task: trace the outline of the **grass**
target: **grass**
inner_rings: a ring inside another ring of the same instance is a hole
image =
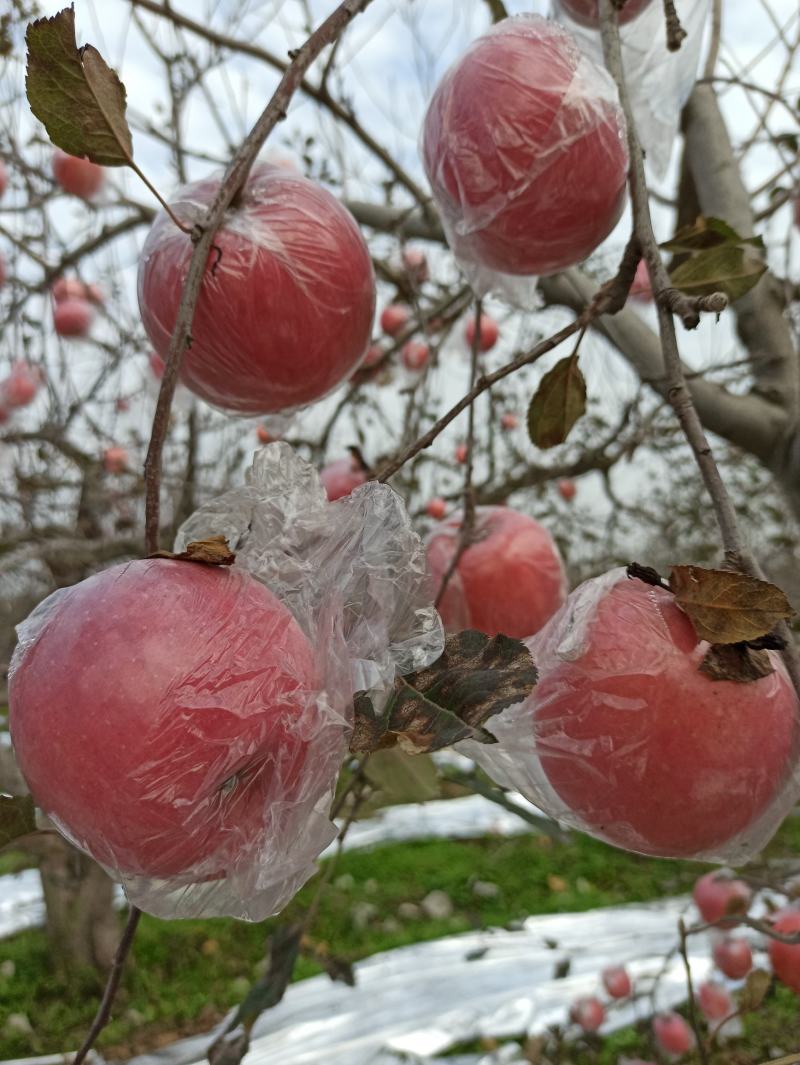
[[[533,914],[581,911],[601,906],[646,900],[687,891],[703,868],[695,864],[647,859],[616,850],[576,833],[566,845],[535,836],[471,841],[429,841],[383,846],[342,856],[313,928],[313,938],[337,956],[353,961],[377,952],[470,929],[507,925]],[[229,920],[165,922],[143,917],[112,1021],[99,1040],[99,1050],[108,1057],[122,1058],[162,1045],[186,1034],[207,1029],[243,997],[251,981],[263,972],[264,944],[273,922],[255,925]],[[95,973],[53,974],[45,934],[39,929],[23,932],[1,943],[0,947],[0,1058],[46,1054],[78,1046],[94,1014],[99,988]],[[789,1027],[800,1046],[797,1000],[781,991],[763,1014],[747,1021],[755,1026],[773,1024],[773,1046],[785,1046]],[[628,1029],[609,1038],[605,1049],[575,1047],[574,1065],[616,1065],[616,1054],[632,1049],[624,1044],[641,1038]],[[452,916],[431,920],[419,912],[401,918],[397,911],[401,903],[420,903],[433,888],[447,892],[453,903]],[[800,846],[800,818],[789,819],[769,849],[773,857],[795,854]],[[313,879],[282,915],[287,921],[300,915],[316,891]],[[7,1020],[12,1013],[27,1016],[33,1033],[10,1031]],[[294,978],[301,979],[321,971],[313,962],[300,958]],[[472,889],[476,880],[492,883],[499,889],[495,897],[481,897]],[[740,1065],[736,1058],[725,1058],[726,1065]]]

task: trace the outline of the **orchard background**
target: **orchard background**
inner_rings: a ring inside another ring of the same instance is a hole
[[[107,168],[103,186],[90,200],[68,194],[54,178],[52,143],[32,114],[25,93],[25,28],[32,19],[57,13],[61,5],[14,0],[1,16],[0,153],[8,178],[0,204],[0,251],[4,262],[0,379],[19,383],[21,363],[32,369],[32,393],[4,406],[0,442],[0,660],[10,663],[15,627],[47,593],[143,553],[145,502],[143,466],[162,374],[142,325],[136,297],[137,264],[159,202],[129,168]],[[370,248],[377,279],[376,362],[325,399],[294,415],[244,419],[217,412],[178,385],[166,434],[161,489],[160,543],[170,547],[177,528],[198,506],[240,483],[258,445],[283,438],[320,469],[353,462],[376,474],[397,463],[470,388],[474,373],[467,330],[475,318],[475,300],[444,240],[420,160],[419,137],[427,102],[448,65],[501,14],[550,13],[547,3],[374,0],[312,67],[259,156],[321,182],[352,211]],[[704,313],[697,329],[678,333],[688,386],[745,535],[769,578],[799,603],[797,522],[800,518],[800,365],[797,340],[800,273],[798,132],[800,13],[794,0],[717,0],[710,7],[696,85],[683,110],[666,174],[648,183],[657,240],[666,241],[700,215],[723,219],[742,237],[763,236],[768,272],[720,316]],[[724,556],[714,511],[671,406],[655,306],[634,287],[622,311],[592,320],[579,346],[589,405],[562,445],[534,447],[527,430],[527,407],[543,376],[574,349],[575,337],[497,382],[390,476],[420,534],[427,535],[468,496],[477,506],[505,503],[539,520],[555,538],[567,565],[570,586],[633,559],[664,572],[675,562],[714,566]],[[349,979],[351,962],[381,949],[541,913],[673,895],[691,885],[701,868],[628,856],[574,834],[554,841],[539,822],[523,841],[400,845],[343,857],[299,894],[269,934],[302,924],[306,939],[294,976],[324,970]],[[77,0],[77,42],[92,42],[125,83],[136,163],[162,196],[229,163],[300,47],[336,5],[322,0],[163,5],[157,0]],[[0,945],[11,967],[0,973],[4,1056],[50,1053],[76,1046],[95,1009],[87,990],[101,987],[121,930],[107,874],[53,833],[28,837],[0,858],[7,871],[38,864],[47,908],[46,933],[26,932]],[[102,1050],[123,1057],[185,1032],[205,1030],[237,1001],[261,967],[265,929],[220,922],[165,923],[145,918]],[[490,294],[481,307],[498,326],[497,342],[477,359],[480,374],[494,371],[572,323],[617,270],[632,229],[629,208],[614,231],[586,262],[540,282],[538,307],[520,312]],[[466,796],[475,788],[503,800],[486,778],[431,758],[390,752],[375,754],[354,788],[353,818],[402,802]],[[747,1065],[800,1047],[791,993],[774,986],[759,1011],[745,1012],[745,1035],[706,1052]],[[659,1055],[645,1023],[641,1043],[619,1044],[569,1027],[525,1051],[531,1061],[616,1062],[621,1054]],[[753,874],[756,886],[787,887],[799,831],[790,818]],[[64,278],[96,287],[80,305],[77,323],[59,325],[54,283]],[[7,744],[0,746],[0,792],[25,791]],[[409,310],[400,330],[381,328],[381,313],[399,303]],[[445,893],[449,906],[422,905],[433,890]]]

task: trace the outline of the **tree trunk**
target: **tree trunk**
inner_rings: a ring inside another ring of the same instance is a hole
[[[46,909],[46,930],[50,943],[53,966],[64,973],[76,968],[93,968],[104,972],[111,966],[120,934],[120,927],[113,904],[114,885],[106,873],[91,859],[81,853],[55,833],[39,837],[37,848],[41,854],[40,871]]]

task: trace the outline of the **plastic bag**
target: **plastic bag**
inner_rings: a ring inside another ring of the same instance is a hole
[[[209,258],[191,330],[192,343],[184,356],[180,377],[190,390],[206,401],[234,414],[259,415],[300,407],[316,401],[347,379],[361,362],[368,348],[375,310],[374,276],[369,251],[352,216],[328,190],[285,168],[261,164],[252,170],[236,208],[229,209]],[[159,357],[166,358],[193,247],[191,239],[163,212],[158,215],[144,245],[139,270],[139,304],[145,329]],[[219,175],[185,186],[170,206],[189,227],[201,220],[220,187]]]
[[[450,246],[478,295],[495,291],[513,303],[531,303],[535,276],[553,273],[585,259],[613,230],[625,205],[628,162],[624,122],[615,86],[607,73],[581,52],[574,38],[556,23],[531,14],[504,19],[475,41],[442,78],[429,105],[422,132],[421,154]]]
[[[178,545],[223,533],[238,554],[231,568],[162,559],[143,560],[115,567],[47,598],[21,626],[10,674],[10,730],[20,767],[37,802],[68,838],[104,865],[136,906],[164,918],[230,915],[258,921],[280,910],[313,872],[315,860],[336,834],[328,814],[337,776],[348,749],[354,691],[368,688],[376,700],[391,687],[396,674],[425,666],[438,657],[443,647],[441,623],[429,600],[424,549],[394,491],[373,481],[338,503],[328,504],[316,472],[282,442],[257,451],[247,484],[202,507],[182,526]]]
[[[697,75],[709,10],[708,0],[676,0],[676,11],[687,36],[678,51],[670,52],[667,48],[664,10],[661,0],[654,0],[638,17],[620,27],[624,69],[639,140],[645,152],[647,166],[656,179],[665,177],[678,133],[681,112],[693,88]],[[554,0],[554,16],[574,34],[584,52],[597,63],[603,64],[602,42],[598,30],[582,25],[567,14],[560,0]]]
[[[473,540],[463,553],[449,578],[438,608],[448,632],[474,628],[491,635],[500,633],[519,639],[525,638],[538,631],[563,603],[567,593],[567,577],[557,546],[547,530],[532,518],[508,507],[477,507]],[[463,517],[458,514],[436,526],[427,540],[428,560],[436,592],[449,569],[458,550]]]
[[[667,591],[628,579],[620,568],[581,585],[539,634],[526,641],[541,676],[530,698],[492,719],[489,727],[499,742],[489,747],[465,740],[457,749],[472,758],[499,784],[519,791],[555,819],[625,849],[650,855],[741,863],[759,852],[791,808],[800,790],[798,700],[778,655],[768,652],[775,672],[750,683],[713,680],[698,671],[709,645],[699,641],[691,624]]]

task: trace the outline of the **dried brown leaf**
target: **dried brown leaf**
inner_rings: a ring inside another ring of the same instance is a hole
[[[747,644],[738,643],[734,644],[714,644],[710,647],[701,664],[700,671],[714,680],[748,683],[770,675],[774,670],[768,651],[751,648]]]
[[[188,544],[184,552],[178,553],[163,550],[154,553],[148,557],[191,562],[222,566],[228,566],[234,564],[236,556],[231,550],[226,539],[223,535],[216,535],[201,541],[194,541]]]
[[[757,639],[769,633],[778,623],[791,617],[793,612],[785,595],[777,586],[740,573],[689,566],[672,567],[669,584],[678,604],[690,619],[700,639],[716,644],[730,644]]]

